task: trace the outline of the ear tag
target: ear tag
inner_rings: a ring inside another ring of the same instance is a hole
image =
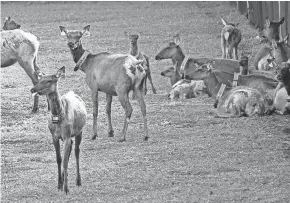
[[[226,85],[224,84],[222,84],[217,95],[217,98],[215,99],[219,99],[222,95],[223,94],[226,87]]]
[[[52,123],[56,124],[60,123],[60,119],[61,121],[59,114],[58,116],[54,116],[53,114],[52,119]]]
[[[287,97],[287,102],[290,102],[290,96]]]
[[[269,62],[269,67],[273,68],[274,66],[272,62],[270,64]]]
[[[240,74],[235,72],[234,74],[233,85],[235,88],[237,85],[237,81]]]

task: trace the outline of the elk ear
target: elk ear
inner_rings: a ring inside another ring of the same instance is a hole
[[[90,36],[90,31],[89,33],[90,25],[86,25],[88,26],[85,26],[82,32],[82,36],[86,36],[84,37],[89,36]]]
[[[221,19],[222,23],[224,26],[228,25],[228,24],[222,17]]]
[[[284,17],[281,17],[279,21],[279,24],[283,24],[284,22]]]
[[[12,20],[11,19],[10,15],[8,18],[8,21]]]
[[[67,29],[65,27],[61,26],[59,26],[61,33],[61,35],[67,35]]]
[[[265,21],[266,26],[269,26],[270,25],[270,21],[268,17],[267,18],[266,16]]]
[[[61,78],[65,78],[65,66],[62,67],[57,71],[56,76],[58,78],[63,77]]]

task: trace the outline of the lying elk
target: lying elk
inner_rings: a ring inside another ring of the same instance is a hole
[[[238,60],[238,46],[241,41],[241,39],[242,35],[241,30],[236,27],[239,24],[234,24],[226,22],[225,20],[221,18],[221,20],[224,26],[221,32],[221,44],[222,54],[222,58],[234,59]]]
[[[118,96],[120,102],[125,111],[125,118],[123,130],[122,132],[123,136],[119,141],[125,141],[125,137],[132,112],[133,111],[128,97],[129,93],[132,89],[141,108],[144,121],[144,127],[145,135],[144,140],[148,139],[147,121],[146,114],[146,106],[143,97],[142,90],[143,84],[146,74],[144,69],[142,66],[143,61],[137,59],[131,55],[113,54],[106,52],[102,52],[97,54],[93,54],[83,49],[81,41],[81,36],[89,36],[90,34],[89,30],[91,26],[87,25],[83,30],[68,30],[64,27],[60,26],[61,34],[66,36],[68,41],[67,45],[70,49],[73,59],[76,64],[74,71],[81,70],[86,74],[86,82],[92,91],[93,109],[93,134],[92,139],[97,138],[97,127],[98,105],[98,92],[100,91],[106,93],[108,125],[109,129],[108,130],[109,137],[114,136],[114,133],[111,122],[111,110],[112,96]]]
[[[170,67],[165,70],[166,71],[161,72],[161,76],[168,77],[170,80],[171,86],[172,86],[181,79],[181,77],[177,70],[177,64],[175,64],[174,67]]]
[[[288,44],[289,34],[282,40],[280,41],[272,41],[272,47],[269,47],[266,45],[260,48],[260,49],[255,56],[254,61],[254,65],[255,69],[260,70],[265,66],[268,67],[271,63],[271,62],[276,66],[280,65],[282,62],[286,62],[290,56],[290,48]],[[273,59],[275,60],[271,60],[271,58]]]
[[[185,56],[180,46],[180,37],[179,35],[175,35],[173,38],[173,41],[172,41],[155,56],[155,60],[171,59],[173,65],[177,64],[176,69],[178,74],[180,74],[180,68],[184,59],[185,59]]]
[[[20,25],[17,23],[9,16],[10,17],[6,17],[5,20],[2,30],[9,30],[20,29],[21,25]]]
[[[37,55],[39,47],[39,43],[37,39],[33,34],[23,31],[19,29],[12,30],[7,30],[1,31],[1,68],[7,67],[12,65],[18,62],[25,71],[32,81],[34,85],[38,83],[38,75],[40,74],[40,70],[37,64]],[[37,112],[38,108],[39,96],[35,94],[34,99],[34,104],[32,112],[34,113]],[[9,17],[7,20],[12,21]],[[5,28],[9,28],[8,24]],[[6,23],[5,21],[4,27]]]
[[[68,170],[67,172],[69,159],[72,148],[72,138],[75,137],[75,153],[77,169],[76,185],[81,186],[81,179],[79,169],[79,154],[80,150],[79,148],[82,138],[82,134],[83,128],[86,122],[87,114],[85,104],[83,100],[79,96],[75,94],[71,91],[64,95],[60,96],[58,90],[58,82],[59,78],[65,76],[65,67],[63,67],[58,70],[56,74],[52,75],[48,75],[42,76],[37,84],[31,89],[31,93],[35,93],[39,95],[47,95],[51,109],[51,115],[48,121],[48,127],[52,136],[53,142],[56,152],[56,156],[58,167],[58,189],[63,190],[66,194],[69,192],[68,187]],[[59,138],[64,142],[63,170],[63,172],[61,175],[61,164],[62,160],[60,152]]]
[[[144,53],[139,51],[138,42],[139,35],[137,34],[129,34],[131,33],[124,31],[125,35],[129,38],[131,44],[129,54],[133,56],[137,59],[139,60],[143,60],[142,66],[143,66],[146,72],[146,76],[144,80],[144,93],[146,96],[147,92],[147,78],[148,78],[151,85],[152,91],[155,95],[156,94],[156,90],[153,84],[151,73],[149,65],[149,57]]]

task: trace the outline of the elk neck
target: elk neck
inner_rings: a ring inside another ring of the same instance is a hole
[[[58,92],[58,90],[57,90],[53,92],[52,92],[47,95],[51,111],[52,115],[59,115],[62,111],[62,104],[60,100],[60,96]]]
[[[134,56],[138,55],[139,52],[137,43],[131,43],[130,52],[129,51],[130,55]]]
[[[82,46],[81,39],[79,42],[79,46],[75,49],[74,50],[70,49],[71,51],[71,53],[73,57],[74,62],[77,63],[85,51]]]
[[[178,47],[176,53],[174,57],[172,57],[172,62],[174,65],[177,61],[178,62],[178,66],[177,67],[178,71],[180,71],[180,67],[185,57],[185,56],[183,52],[179,46]]]

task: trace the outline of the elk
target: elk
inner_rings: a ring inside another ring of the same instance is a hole
[[[144,80],[144,93],[146,96],[147,92],[147,78],[148,78],[151,85],[152,91],[155,95],[156,94],[156,90],[153,84],[151,73],[149,65],[149,56],[144,53],[139,51],[138,43],[139,35],[137,34],[132,34],[128,32],[125,31],[124,34],[129,38],[130,42],[130,49],[129,54],[133,56],[137,59],[139,60],[143,60],[142,66],[143,66],[146,72],[146,76]]]
[[[283,62],[286,62],[290,56],[290,48],[288,44],[289,34],[282,40],[280,41],[275,41],[273,40],[271,44],[271,48],[266,45],[260,48],[260,49],[255,56],[254,61],[254,66],[256,70],[258,70],[262,69],[262,66],[269,66],[270,62],[272,62],[275,67],[279,65]],[[270,59],[269,61],[266,59]],[[270,60],[272,59],[274,59],[274,60]]]
[[[7,67],[11,66],[17,62],[18,62],[25,71],[32,81],[33,85],[38,84],[38,77],[41,73],[39,68],[37,64],[37,55],[39,47],[39,42],[36,37],[36,36],[30,33],[23,31],[19,29],[12,30],[5,30],[1,31],[1,68]],[[34,103],[32,112],[35,113],[39,110],[38,109],[39,95],[34,95]],[[5,28],[9,28],[8,24],[12,22],[11,18],[8,18],[9,22]]]
[[[270,20],[267,16],[265,19],[265,27],[263,31],[266,38],[268,42],[272,42],[273,40],[275,41],[279,41],[280,37],[279,31],[279,27],[284,23],[284,17],[281,17],[279,21],[270,21]]]
[[[113,96],[117,96],[121,104],[125,111],[125,119],[122,133],[123,137],[117,141],[122,142],[126,140],[125,138],[127,131],[128,125],[133,110],[128,97],[129,92],[133,90],[142,112],[144,123],[144,140],[148,140],[148,136],[146,112],[146,106],[143,97],[142,89],[144,80],[146,75],[144,68],[142,66],[143,60],[138,60],[131,55],[117,54],[111,54],[107,52],[102,52],[97,54],[93,54],[88,51],[83,49],[81,40],[82,36],[89,36],[90,24],[82,30],[69,30],[62,26],[59,27],[62,35],[66,36],[67,40],[67,44],[71,52],[73,59],[76,64],[74,71],[79,69],[85,73],[86,77],[86,82],[92,92],[93,108],[93,134],[92,139],[96,139],[97,135],[98,99],[98,92],[100,91],[106,93],[107,106],[106,109],[108,120],[108,133],[109,137],[113,137],[114,133],[111,122],[111,105]]]
[[[170,80],[171,86],[172,86],[181,79],[181,77],[177,70],[177,63],[173,66],[175,67],[170,67],[165,70],[166,71],[161,72],[161,76],[168,77]]]
[[[185,59],[185,56],[182,50],[179,45],[180,43],[180,37],[178,33],[177,35],[173,36],[173,40],[155,56],[155,60],[159,61],[160,60],[166,59],[170,59],[172,60],[172,64],[175,65],[177,63],[176,69],[179,74],[180,72],[180,68],[184,59]]]
[[[53,142],[56,152],[56,156],[58,167],[58,189],[63,190],[66,194],[69,192],[68,187],[68,164],[73,142],[71,138],[75,137],[75,147],[76,167],[77,171],[76,184],[77,186],[81,186],[81,178],[79,170],[79,154],[80,150],[79,148],[82,138],[82,134],[83,128],[86,123],[87,114],[85,104],[83,100],[77,95],[72,91],[60,96],[58,90],[58,82],[60,77],[64,77],[65,73],[65,67],[63,67],[58,70],[56,74],[52,75],[46,75],[42,76],[37,84],[31,89],[31,93],[41,95],[47,95],[51,109],[50,110],[51,115],[48,120],[48,127],[50,132],[52,136]],[[60,152],[59,138],[64,142],[63,168],[63,172],[61,175],[61,164],[62,160]]]
[[[221,44],[222,54],[222,58],[234,59],[238,60],[238,56],[237,52],[238,50],[238,46],[241,40],[242,34],[241,30],[236,27],[239,24],[234,24],[226,22],[222,17],[221,20],[224,26],[221,32]]]
[[[17,23],[9,16],[10,17],[6,17],[5,20],[2,30],[9,30],[20,29],[21,25],[20,25]]]

